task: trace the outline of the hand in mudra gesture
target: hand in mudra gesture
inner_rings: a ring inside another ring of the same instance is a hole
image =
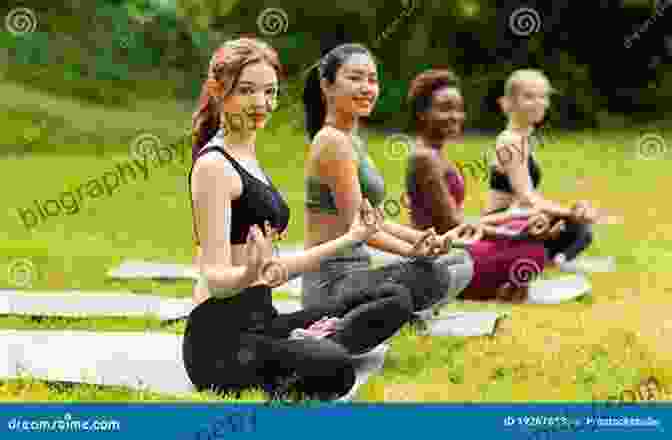
[[[597,210],[591,206],[591,204],[587,201],[577,201],[570,211],[572,211],[571,218],[574,222],[584,224],[589,224],[597,222],[598,215]]]
[[[429,257],[436,256],[442,253],[441,243],[433,227],[424,231],[422,236],[420,238],[414,245],[411,251],[410,257]]]
[[[484,235],[484,228],[480,225],[475,225],[464,223],[450,230],[437,238],[441,248],[441,253],[448,253],[455,247],[466,247],[482,239]]]
[[[475,225],[464,223],[447,232],[445,235],[448,238],[452,239],[453,242],[459,243],[467,245],[475,243],[477,241],[482,240],[485,234],[484,229],[482,225]]]
[[[560,233],[564,230],[566,222],[564,219],[559,218],[555,218],[543,212],[534,215],[529,218],[526,231],[534,238],[540,240],[545,240],[554,239],[558,237]]]
[[[384,220],[384,216],[380,208],[373,208],[368,199],[363,199],[357,214],[348,232],[355,240],[360,240],[365,241],[367,240],[381,230]]]
[[[279,235],[275,229],[271,227],[269,222],[267,221],[264,226],[266,234],[262,234],[261,229],[256,225],[252,225],[249,232],[245,248],[247,259],[247,264],[246,273],[253,279],[255,279],[273,288],[282,285],[288,281],[288,272],[285,266],[280,263],[273,255],[273,242]]]

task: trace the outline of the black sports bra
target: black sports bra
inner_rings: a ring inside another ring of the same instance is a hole
[[[241,177],[243,189],[240,198],[231,201],[231,244],[237,245],[246,243],[249,229],[254,223],[264,231],[264,223],[268,220],[272,226],[280,232],[284,232],[288,224],[290,211],[286,202],[274,186],[270,178],[266,174],[269,184],[263,182],[251,174],[221,147],[217,146],[207,146],[196,154],[196,160],[204,154],[211,150],[218,151],[226,157]],[[192,214],[195,243],[200,244],[194,219]],[[195,162],[194,160],[189,176],[189,186],[191,195],[191,178]],[[190,195],[191,204],[193,214],[193,199]]]

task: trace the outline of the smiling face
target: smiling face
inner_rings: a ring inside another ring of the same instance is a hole
[[[512,96],[506,97],[509,102],[508,106],[513,117],[518,121],[527,125],[534,125],[543,121],[550,103],[550,87],[547,80],[541,77],[533,77],[519,80],[516,84]]]
[[[464,105],[464,100],[459,90],[453,87],[443,87],[433,92],[431,107],[420,117],[425,119],[425,126],[430,138],[455,138],[461,136],[463,132],[466,115]]]
[[[278,81],[275,69],[267,62],[259,61],[244,67],[238,80],[232,92],[223,99],[222,110],[230,115],[226,116],[238,115],[246,123],[240,124],[242,128],[253,130],[263,129],[277,103]]]
[[[379,86],[376,65],[368,54],[356,53],[349,56],[345,63],[338,69],[334,83],[323,80],[323,90],[328,99],[335,107],[338,112],[355,115],[356,117],[369,116],[373,110],[379,94]]]

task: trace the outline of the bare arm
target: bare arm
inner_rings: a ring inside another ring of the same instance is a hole
[[[316,271],[320,269],[320,264],[323,258],[337,254],[344,248],[351,246],[357,243],[365,241],[356,237],[351,231],[338,238],[318,245],[294,255],[274,258],[274,260],[283,265],[289,274],[302,273]]]
[[[539,212],[538,210],[534,209],[524,214],[518,214],[507,212],[500,213],[487,215],[479,218],[479,223],[483,225],[497,225],[505,223],[515,219],[528,218],[533,216]]]
[[[315,147],[320,153],[318,164],[318,170],[321,180],[327,184],[332,192],[339,215],[346,225],[350,227],[362,202],[362,198],[355,154],[350,144],[350,140],[343,134],[335,130],[322,130],[315,140]],[[367,244],[378,249],[395,254],[405,256],[412,255],[414,246],[381,229],[367,240]]]
[[[194,213],[196,222],[201,240],[201,251],[198,260],[201,272],[205,277],[210,288],[216,292],[226,292],[228,296],[251,285],[257,278],[257,274],[251,273],[246,266],[231,266],[231,245],[230,241],[231,221],[231,200],[239,196],[242,191],[242,183],[239,176],[228,162],[215,157],[206,155],[199,160],[192,176],[192,196],[194,200]]]
[[[414,245],[425,236],[426,232],[416,229],[416,228],[390,221],[385,221],[382,227],[383,230],[389,234],[394,236],[399,239],[405,241],[410,244]],[[404,208],[409,209],[407,202],[402,200],[401,204]],[[403,197],[407,197],[407,193],[401,196]],[[413,163],[411,166],[415,166]]]
[[[509,132],[504,132],[497,138],[496,153],[499,164],[509,179],[514,193],[522,202],[542,211],[555,216],[566,217],[571,215],[571,210],[544,198],[541,194],[534,189],[529,175],[528,164],[528,152],[522,136]]]
[[[437,158],[428,153],[419,153],[414,159],[414,165],[416,169],[416,183],[418,192],[428,195],[430,199],[430,204],[429,209],[431,213],[432,220],[432,224],[438,233],[442,234],[464,222],[464,215],[453,196],[451,195],[446,183],[443,178],[441,170],[441,165]]]
[[[382,230],[388,234],[393,236],[410,244],[414,244],[424,236],[424,232],[405,225],[400,224],[395,222],[385,221],[382,226]]]
[[[196,285],[193,292],[193,299],[195,304],[199,304],[204,301],[208,299],[209,293],[203,289]],[[197,245],[195,251],[192,266],[195,270],[197,272],[193,274],[193,279],[197,280],[200,276],[198,272],[200,267],[201,248],[200,245]]]

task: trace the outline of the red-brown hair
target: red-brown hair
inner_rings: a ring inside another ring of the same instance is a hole
[[[219,129],[220,119],[219,110],[215,98],[211,93],[212,88],[226,96],[234,89],[244,67],[256,62],[266,62],[274,68],[280,78],[284,78],[284,71],[276,51],[268,44],[258,39],[249,37],[227,41],[216,50],[211,59],[208,70],[208,77],[203,85],[197,108],[192,117],[192,160],[195,160],[198,151],[209,142]]]

